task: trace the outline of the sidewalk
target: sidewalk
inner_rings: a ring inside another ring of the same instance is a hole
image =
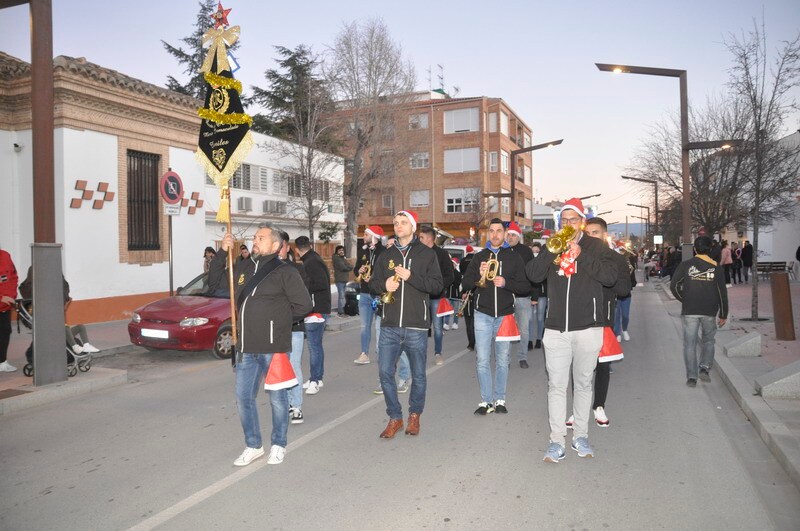
[[[770,450],[787,472],[796,486],[800,489],[800,400],[784,399],[765,399],[756,394],[755,382],[757,378],[785,365],[800,360],[800,339],[793,341],[777,341],[775,337],[770,280],[760,280],[759,285],[759,318],[769,319],[761,322],[744,321],[751,316],[752,284],[735,285],[728,289],[729,307],[729,322],[717,332],[715,362],[716,370],[745,414]],[[762,348],[760,357],[727,357],[721,348],[748,333],[761,334]],[[800,282],[791,280],[790,286],[796,337],[800,338]],[[669,290],[669,281],[656,281],[672,300],[673,298]],[[667,306],[673,305],[679,314],[679,305],[676,300]]]

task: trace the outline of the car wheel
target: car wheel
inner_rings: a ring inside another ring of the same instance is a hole
[[[228,322],[221,326],[218,331],[216,336],[212,353],[213,356],[218,359],[230,359],[233,351],[233,338],[231,326]]]

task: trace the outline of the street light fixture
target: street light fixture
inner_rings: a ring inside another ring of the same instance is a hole
[[[603,194],[601,193],[600,193],[592,195],[578,198],[582,201],[586,199],[588,199],[601,196]]]
[[[623,174],[622,178],[628,180],[633,180],[641,182],[649,183],[654,185],[655,192],[654,202],[655,200],[655,212],[653,230],[655,234],[659,231],[658,214],[658,181],[651,179],[647,179],[635,177],[625,176]],[[648,211],[648,218],[649,216],[649,209]]]
[[[597,217],[601,216],[605,214],[612,213],[612,211],[607,211],[603,212],[599,213],[598,212]]]
[[[628,203],[627,206],[637,207],[641,209],[646,209],[647,211],[647,225],[646,234],[650,234],[650,207],[642,205],[632,204]],[[639,216],[635,216],[633,217],[637,217]]]

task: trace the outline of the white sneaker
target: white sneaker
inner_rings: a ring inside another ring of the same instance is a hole
[[[409,382],[406,380],[400,380],[397,389],[398,393],[404,393],[408,392],[409,388]]]
[[[451,329],[456,330],[460,327],[459,326],[457,323],[454,323],[451,327]]]
[[[232,463],[236,466],[245,466],[249,465],[252,461],[264,455],[265,452],[263,446],[258,448],[253,448],[247,447],[241,455]]]
[[[362,365],[369,364],[370,362],[369,356],[365,353],[362,352],[360,355],[354,362],[356,364]]]
[[[622,337],[621,335],[617,335],[616,338],[618,342],[622,342]]]
[[[604,411],[604,407],[598,407],[594,410],[594,414],[597,426],[602,427],[609,427],[610,422]]]
[[[443,365],[444,362],[441,354],[436,354],[435,357],[435,365]]]
[[[450,330],[450,325],[446,323],[444,324],[443,325],[443,329],[446,330]]]
[[[308,389],[310,384],[310,380],[308,380],[304,382],[302,386],[303,389]],[[322,381],[321,381],[319,382],[318,383],[318,387],[320,388],[324,387],[324,385]]]
[[[726,288],[731,288],[732,286],[732,284],[726,284]]]
[[[276,464],[280,464],[283,462],[285,455],[285,448],[277,445],[272,445],[270,451],[267,463],[271,465]]]
[[[17,368],[12,365],[7,361],[0,363],[0,372],[13,372],[17,371]]]
[[[75,354],[81,354],[83,351],[84,350],[82,346],[77,344],[73,346],[72,349]]]
[[[99,349],[90,344],[90,343],[87,342],[83,344],[82,351],[85,353],[96,353],[100,351]]]
[[[622,337],[625,341],[629,341],[630,340],[630,336],[628,332],[627,331],[623,331],[622,333]]]
[[[567,420],[565,424],[568,429],[572,429],[574,421],[574,416],[572,415],[571,414],[568,420]]]
[[[313,395],[317,394],[320,390],[322,386],[322,382],[312,382],[314,381],[310,382],[306,390],[306,394],[309,395]]]

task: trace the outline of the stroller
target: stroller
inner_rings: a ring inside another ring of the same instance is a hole
[[[75,352],[69,343],[65,341],[65,347],[67,362],[67,371],[69,377],[76,376],[78,369],[82,372],[87,372],[91,369],[92,356],[91,352],[83,352],[79,353]],[[20,299],[16,301],[16,309],[18,316],[18,323],[21,322],[27,329],[33,329],[33,309],[32,300],[28,299]],[[24,376],[32,377],[34,373],[33,356],[33,344],[26,351],[26,358],[27,362],[23,369]],[[75,337],[74,341],[78,346],[83,346],[79,339]]]

